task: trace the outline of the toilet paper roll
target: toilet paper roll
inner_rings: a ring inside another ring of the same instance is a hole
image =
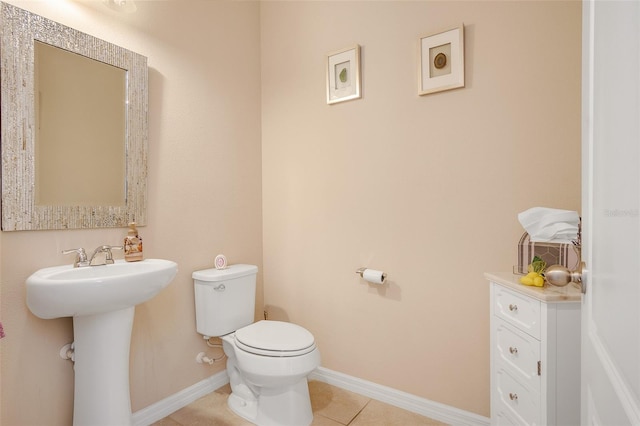
[[[362,277],[367,281],[376,284],[383,284],[386,278],[386,274],[382,271],[375,270],[371,269],[365,269],[363,272]]]

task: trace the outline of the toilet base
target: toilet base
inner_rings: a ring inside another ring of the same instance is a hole
[[[261,388],[257,399],[249,398],[244,398],[238,394],[232,392],[228,399],[228,405],[233,412],[247,420],[259,426],[307,426],[311,424],[313,417],[309,394],[307,379],[306,377],[295,384],[281,388]]]

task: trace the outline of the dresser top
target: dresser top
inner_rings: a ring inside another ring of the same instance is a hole
[[[550,285],[546,282],[544,287],[527,286],[519,283],[520,275],[516,275],[512,273],[504,272],[500,273],[485,273],[484,275],[487,280],[499,284],[508,288],[539,300],[543,302],[550,302],[554,303],[561,302],[581,302],[581,292],[579,287],[573,283],[563,287],[558,287]]]

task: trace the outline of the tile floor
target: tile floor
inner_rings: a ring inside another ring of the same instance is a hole
[[[310,381],[309,386],[314,418],[312,426],[360,426],[369,425],[392,426],[419,426],[444,425],[444,423],[422,416],[319,381]],[[233,413],[225,404],[231,388],[227,385],[164,418],[151,426],[192,426],[209,425],[232,426],[250,426],[251,424]]]

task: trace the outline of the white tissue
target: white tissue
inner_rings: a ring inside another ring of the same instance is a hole
[[[376,284],[383,284],[384,280],[385,280],[386,276],[383,271],[381,271],[370,269],[365,269],[363,272],[362,277],[367,281]]]
[[[531,242],[545,242],[570,243],[578,238],[579,226],[580,218],[577,212],[573,211],[564,210],[540,207],[535,207],[518,214],[518,220],[530,236]]]

